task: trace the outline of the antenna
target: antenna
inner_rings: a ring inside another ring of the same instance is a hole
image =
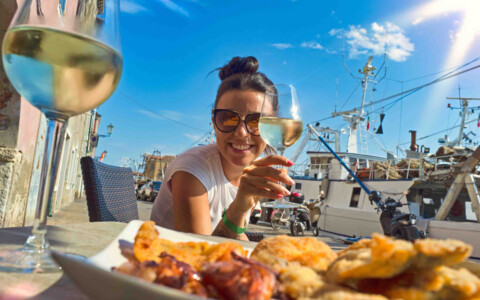
[[[438,142],[441,143],[445,144],[447,146],[459,146],[464,136],[463,129],[464,131],[466,116],[471,113],[473,113],[468,110],[468,107],[469,101],[474,100],[480,100],[480,98],[455,97],[447,97],[445,98],[450,100],[455,99],[457,99],[461,101],[461,113],[460,112],[461,116],[462,117],[458,136],[454,141],[450,142],[448,140],[448,136],[444,139],[439,139]],[[477,109],[479,108],[473,108],[472,111]],[[460,85],[459,87],[459,96],[460,94]]]
[[[336,81],[336,87],[335,102],[335,107],[334,111],[336,112],[337,107],[338,93],[338,87],[339,79],[337,76]]]
[[[356,76],[352,73],[348,67],[345,62],[345,35],[343,38],[343,52],[342,56],[343,64],[346,69],[354,79],[361,79],[361,78]]]

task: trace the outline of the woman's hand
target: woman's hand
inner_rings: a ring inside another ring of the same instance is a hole
[[[256,204],[260,198],[269,198],[278,199],[291,194],[282,184],[293,185],[294,181],[287,174],[286,170],[276,169],[270,166],[277,165],[288,167],[292,166],[293,162],[282,156],[276,155],[271,155],[255,161],[251,165],[244,169],[244,173],[241,177],[236,198],[227,211],[227,215],[231,221],[236,223],[241,224],[250,211]]]

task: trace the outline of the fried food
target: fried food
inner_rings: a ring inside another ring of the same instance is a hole
[[[429,268],[439,266],[441,265],[450,266],[458,264],[466,260],[470,255],[472,251],[472,247],[462,241],[450,239],[443,240],[429,239],[415,240],[414,246],[418,253],[414,264],[416,268]]]
[[[460,269],[456,270],[445,266],[441,266],[431,269],[425,269],[419,270],[415,269],[411,269],[392,278],[386,279],[368,279],[360,280],[357,285],[358,290],[367,293],[377,293],[393,299],[416,299],[420,300],[441,299],[447,299],[452,300],[459,299],[471,299],[480,294],[480,279],[465,269]]]
[[[335,291],[330,291],[322,293],[318,295],[314,298],[309,298],[311,299],[324,300],[336,300],[340,299],[345,300],[388,300],[384,296],[372,294],[366,294],[353,291],[349,290],[337,290]],[[301,299],[306,299],[304,298],[298,298]]]
[[[316,272],[312,269],[308,267],[303,266],[296,262],[288,264],[282,271],[280,275],[280,280],[282,284],[281,288],[284,293],[288,295],[291,299],[306,298],[310,297],[321,289],[325,286],[325,282],[322,276]]]
[[[252,253],[251,258],[244,257],[248,254],[242,246],[234,242],[227,242],[211,245],[205,242],[186,242],[176,243],[160,238],[153,222],[145,222],[140,228],[133,244],[123,240],[119,243],[121,252],[129,260],[113,270],[204,297],[227,299],[268,299],[272,297],[280,299],[347,299],[373,300],[396,299],[434,300],[439,299],[451,300],[480,299],[480,266],[474,263],[465,261],[472,252],[471,246],[456,240],[437,240],[431,239],[419,240],[414,243],[395,239],[379,234],[373,234],[371,239],[362,239],[336,254],[324,243],[313,238],[294,238],[283,235],[265,239],[259,243]]]
[[[134,253],[139,262],[148,261],[161,262],[160,254],[165,252],[171,255],[180,261],[190,264],[197,270],[201,270],[203,264],[207,262],[211,262],[231,260],[231,255],[232,251],[239,255],[246,256],[249,252],[244,250],[242,246],[237,243],[231,242],[227,242],[211,245],[206,242],[181,242],[177,243],[164,239],[159,238],[159,234],[155,227],[154,222],[148,221],[141,226],[135,238],[134,247]]]
[[[330,265],[327,271],[327,277],[331,282],[340,283],[344,283],[350,279],[369,278],[388,278],[398,274],[405,270],[412,264],[417,252],[412,243],[401,240],[397,240],[378,234],[373,234],[371,240],[362,240],[353,244],[346,249],[340,252],[337,259]]]
[[[285,262],[297,262],[303,266],[309,267],[316,271],[322,271],[326,270],[328,266],[337,256],[328,245],[314,238],[295,238],[284,235],[280,235],[275,237],[264,239],[257,245],[251,255],[252,258],[262,262],[271,267],[277,271],[281,271],[288,264]]]
[[[222,243],[211,245],[207,248],[202,253],[205,257],[205,262],[232,261],[232,253],[243,256],[247,256],[248,251],[244,249],[240,244],[233,242],[222,242]]]

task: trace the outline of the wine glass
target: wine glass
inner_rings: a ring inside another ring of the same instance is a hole
[[[260,135],[265,142],[277,151],[281,155],[283,156],[285,149],[291,146],[301,137],[303,129],[303,124],[300,113],[300,109],[295,88],[291,85],[285,84],[276,84],[267,88],[263,102],[261,116],[259,122],[259,129]]]
[[[55,272],[60,270],[50,256],[50,250],[46,235],[47,231],[46,223],[48,203],[52,201],[53,187],[56,179],[58,162],[61,155],[68,118],[88,111],[98,106],[109,98],[117,86],[121,76],[123,61],[120,51],[119,21],[119,0],[26,0],[17,11],[3,40],[2,55],[5,71],[15,89],[27,100],[45,114],[48,122],[35,218],[32,232],[22,248],[14,250],[5,250],[0,252],[0,271],[28,273]]]

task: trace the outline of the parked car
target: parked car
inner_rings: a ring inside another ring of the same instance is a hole
[[[135,186],[135,190],[136,198],[139,199],[140,199],[141,189],[148,181],[144,179],[140,179],[136,181]]]
[[[141,200],[153,202],[156,196],[157,195],[161,185],[161,181],[151,181],[142,186],[138,194],[138,198]]]
[[[150,201],[153,202],[154,202],[159,192],[162,182],[160,181],[153,181],[152,190],[150,194]]]

